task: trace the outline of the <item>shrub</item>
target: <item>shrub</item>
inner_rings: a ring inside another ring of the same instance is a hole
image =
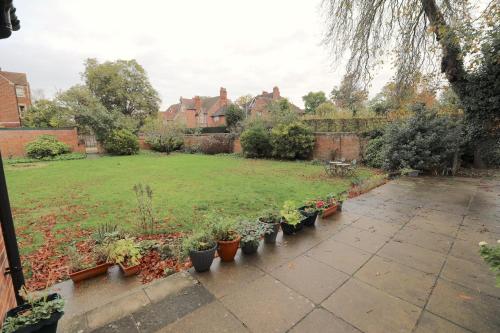
[[[231,153],[233,149],[232,144],[233,146],[233,139],[228,135],[207,135],[202,141],[199,146],[199,151],[202,153],[211,155],[216,154],[227,153]]]
[[[40,135],[35,141],[31,142],[26,145],[26,152],[29,157],[38,159],[50,157],[54,157],[60,155],[71,152],[69,146],[57,140],[57,138],[51,135]]]
[[[148,120],[143,128],[145,138],[145,142],[149,144],[152,150],[169,153],[182,148],[184,141],[185,127],[183,124],[172,122],[165,125],[161,119],[148,119]]]
[[[388,170],[397,170],[403,168],[410,168],[424,171],[428,171],[434,174],[444,171],[452,165],[454,155],[458,153],[461,142],[461,131],[459,126],[450,118],[446,116],[439,116],[434,112],[425,108],[424,104],[417,104],[412,107],[414,115],[403,122],[397,122],[389,125],[383,137],[383,154],[384,158],[383,167]]]
[[[227,108],[225,115],[227,127],[233,129],[243,120],[245,115],[244,112],[239,106],[235,104],[230,104]]]
[[[371,167],[376,168],[381,168],[383,164],[384,160],[384,152],[383,150],[384,146],[384,142],[383,137],[378,137],[369,141],[365,148],[364,155],[364,160],[365,164]]]
[[[133,133],[125,129],[118,130],[114,130],[106,139],[104,143],[104,147],[107,152],[114,155],[128,155],[137,154],[139,150],[139,146],[137,138]]]
[[[310,128],[299,122],[296,122],[288,125],[282,124],[272,129],[271,134],[271,142],[273,149],[273,156],[282,159],[306,159],[310,157],[314,148],[315,138],[313,133]]]
[[[182,247],[182,253],[184,256],[188,256],[190,251],[203,251],[211,249],[216,245],[216,241],[211,233],[204,231],[200,231],[183,240]]]
[[[245,130],[240,136],[240,140],[244,155],[247,157],[256,158],[260,158],[267,157],[271,156],[272,151],[270,130],[261,125],[254,125]]]
[[[491,271],[495,273],[496,277],[496,286],[500,288],[500,240],[497,240],[498,245],[494,246],[489,245],[483,241],[479,243],[480,249],[480,254],[484,261],[489,264]]]

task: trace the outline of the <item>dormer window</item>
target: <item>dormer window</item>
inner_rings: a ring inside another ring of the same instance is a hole
[[[23,86],[16,86],[15,91],[16,89],[16,96],[19,97],[25,97],[25,90]]]

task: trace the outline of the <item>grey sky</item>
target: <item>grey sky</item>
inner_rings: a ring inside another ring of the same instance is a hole
[[[319,10],[320,0],[217,0],[213,1],[193,0],[186,1],[76,0],[14,0],[23,27],[10,38],[0,42],[0,66],[3,70],[27,72],[33,89],[42,89],[47,97],[80,82],[83,59],[96,56],[100,61],[135,58],[147,71],[154,87],[158,90],[162,99],[162,109],[178,100],[180,96],[189,97],[196,95],[217,95],[220,86],[226,87],[230,98],[234,99],[243,94],[256,94],[264,90],[270,91],[277,84],[283,94],[302,107],[301,96],[310,91],[323,90],[328,93],[340,80],[344,71],[342,64],[332,65],[327,49],[321,45],[322,19]],[[386,70],[381,70],[373,82],[371,92],[377,92],[392,74]]]

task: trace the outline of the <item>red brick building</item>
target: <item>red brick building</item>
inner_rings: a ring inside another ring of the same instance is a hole
[[[0,127],[21,127],[21,119],[20,115],[29,107],[31,106],[31,94],[29,84],[25,73],[19,73],[0,71]]]
[[[280,94],[280,91],[278,87],[274,87],[272,93],[269,93],[263,90],[262,94],[258,95],[252,99],[250,103],[246,107],[247,113],[249,117],[267,117],[269,114],[269,105],[274,101],[278,101],[283,98]],[[305,113],[301,109],[294,104],[290,103],[291,109],[300,114]]]
[[[227,97],[227,90],[221,86],[219,96],[211,97],[204,97],[196,96],[190,99],[181,97],[179,103],[171,105],[166,111],[159,113],[165,122],[176,121],[184,122],[188,128],[211,127],[226,126],[225,115],[226,107],[232,103]]]

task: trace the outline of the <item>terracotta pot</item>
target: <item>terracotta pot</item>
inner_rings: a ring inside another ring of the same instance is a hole
[[[233,261],[239,246],[240,241],[241,237],[238,235],[236,239],[231,241],[218,241],[218,246],[217,251],[219,256],[223,262],[228,262]]]
[[[326,218],[332,215],[337,211],[338,205],[336,204],[330,207],[325,209],[322,214],[322,218]]]
[[[128,267],[124,266],[120,263],[119,265],[121,270],[122,270],[124,276],[126,277],[131,276],[137,274],[140,270],[140,264],[134,266],[130,266]]]
[[[52,313],[49,318],[45,319],[41,319],[40,321],[21,327],[13,332],[20,333],[40,332],[49,333],[56,333],[58,324],[58,322],[65,312],[61,311]],[[15,317],[19,314],[30,310],[32,307],[29,303],[25,303],[12,309],[7,312],[5,318]],[[51,294],[47,296],[47,300],[50,301],[61,298],[59,294]]]
[[[74,283],[81,281],[92,278],[97,276],[102,275],[107,273],[108,267],[112,266],[112,264],[110,263],[104,263],[94,267],[83,270],[76,272],[70,273],[69,276],[72,280]]]

